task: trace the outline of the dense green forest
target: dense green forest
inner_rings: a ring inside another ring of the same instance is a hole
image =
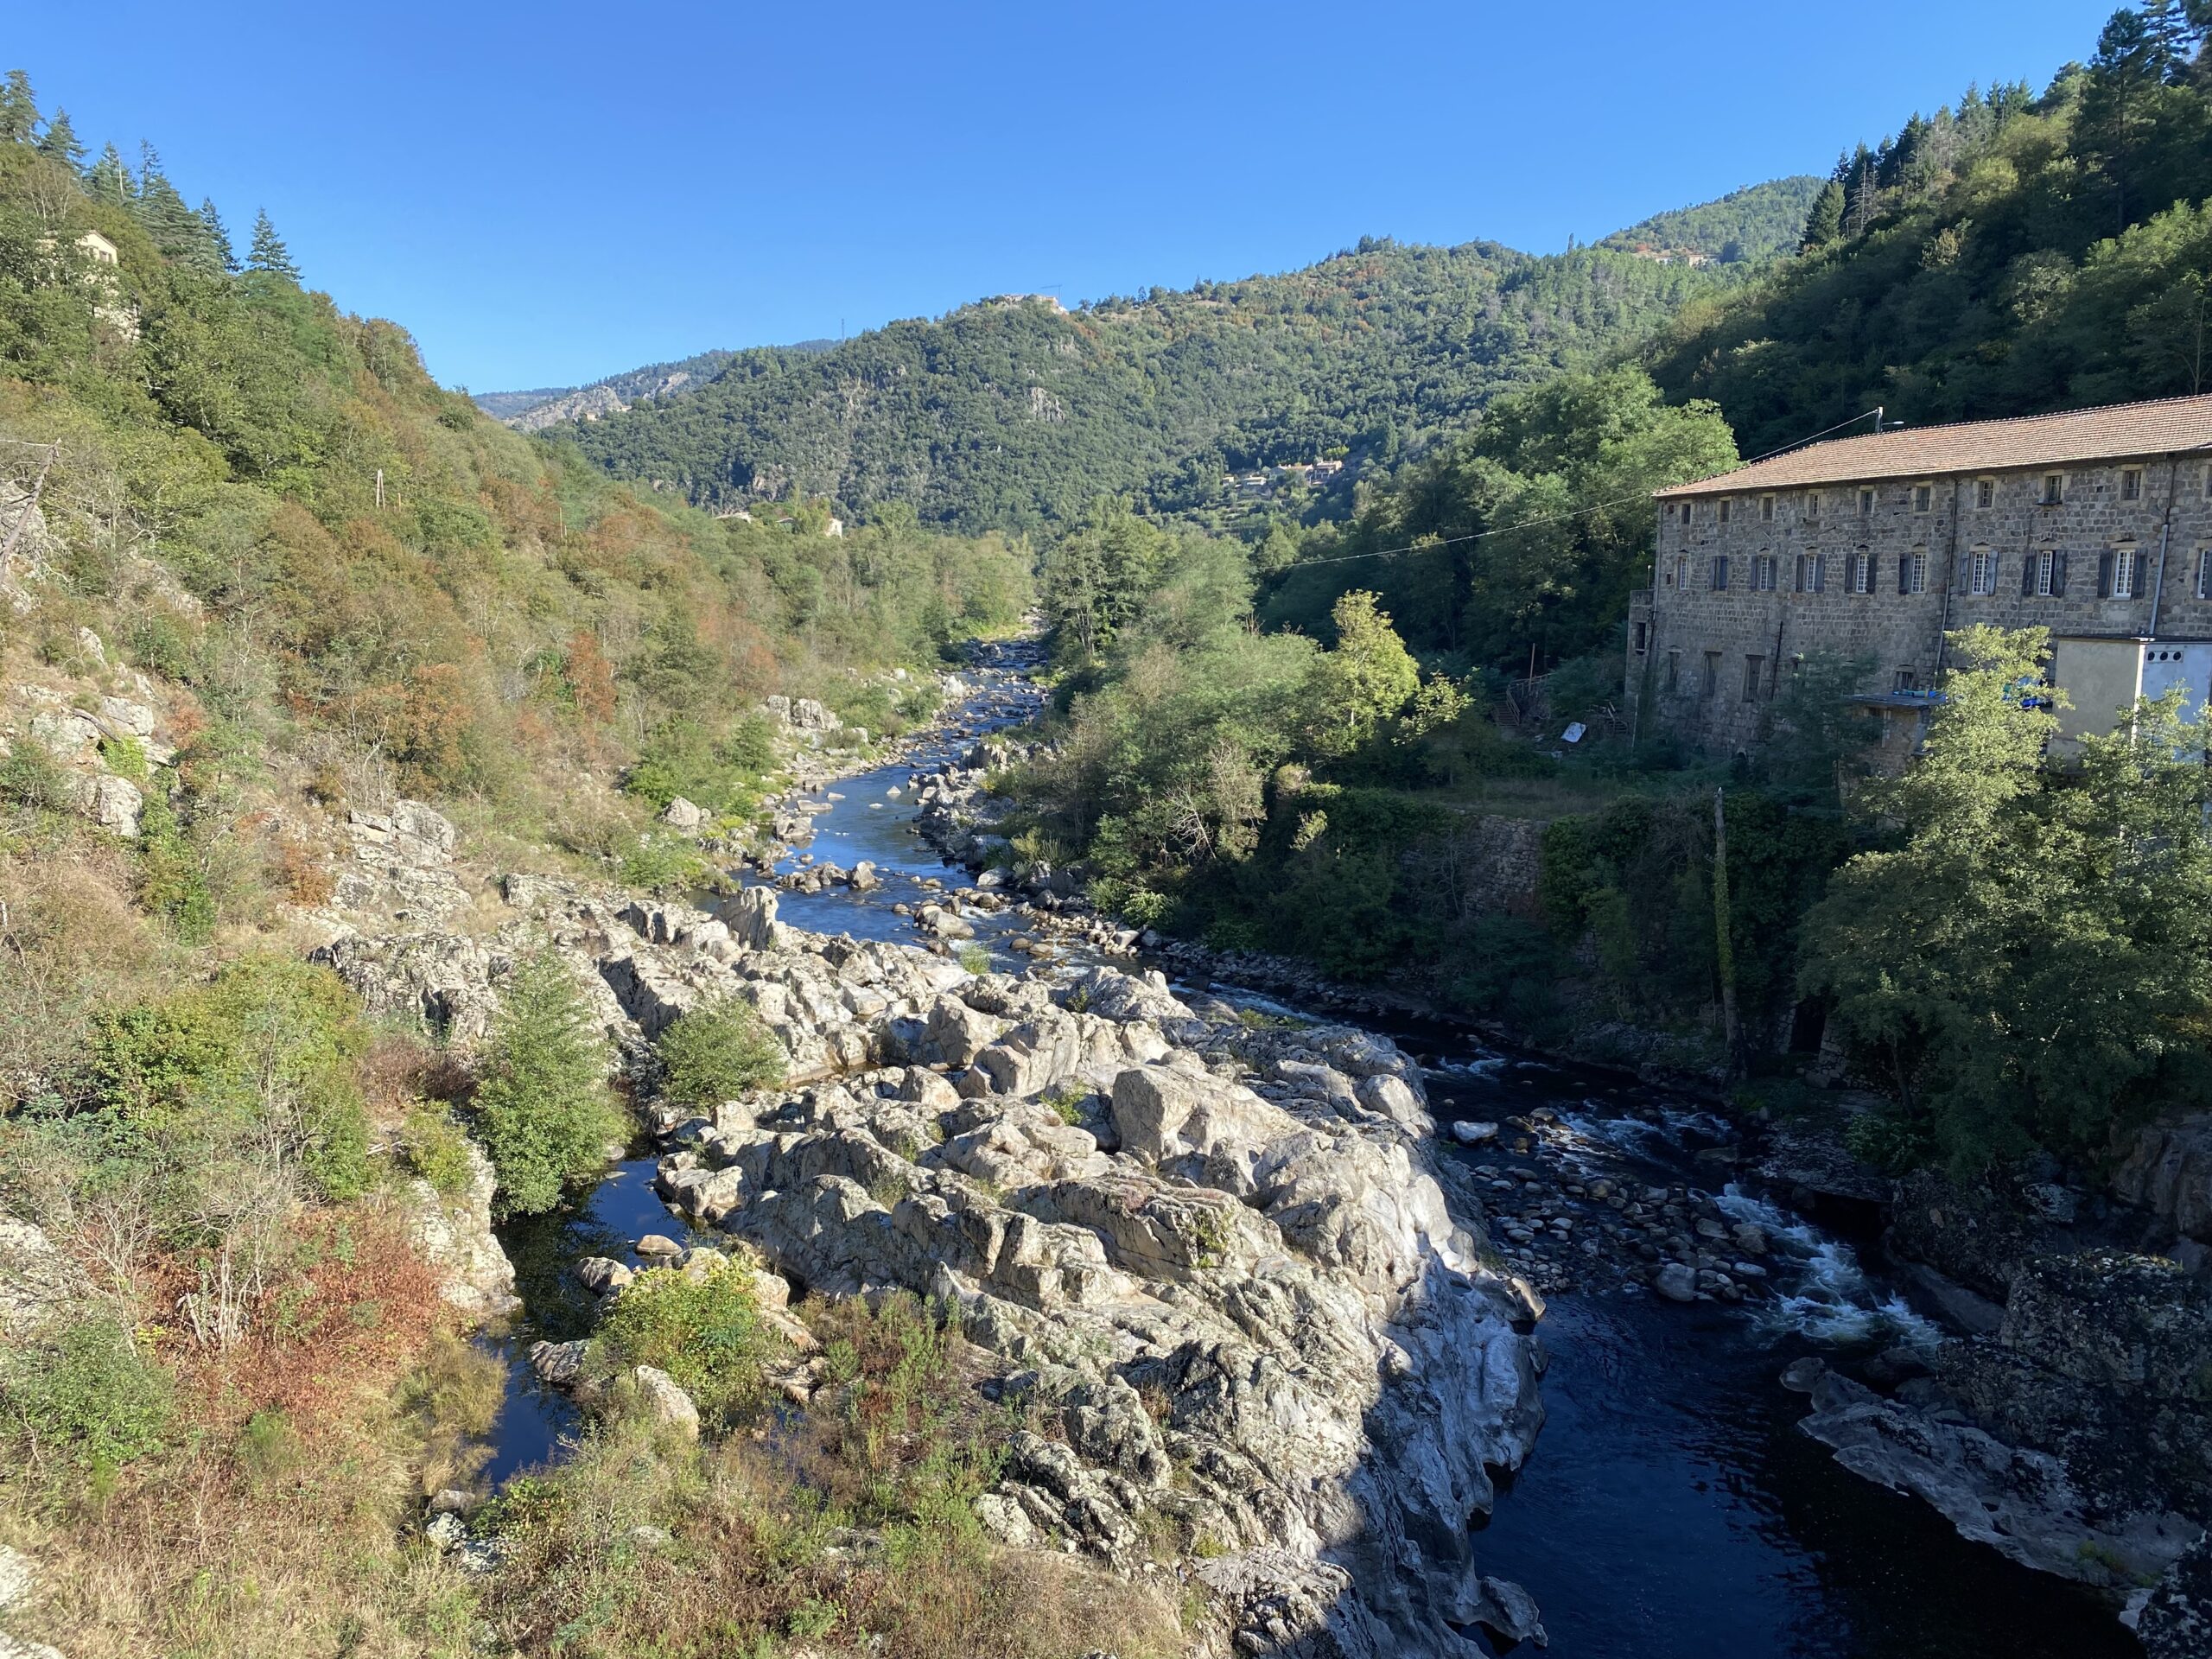
[[[1672,398],[1711,397],[1725,410],[1745,453],[1758,453],[1878,405],[1912,423],[1996,416],[2201,391],[2212,383],[2206,311],[2212,276],[2212,91],[2201,48],[2209,13],[2201,1],[2158,0],[2114,15],[2087,66],[2068,66],[2039,96],[2021,85],[1968,91],[1955,105],[1911,118],[1892,137],[1846,154],[1809,212],[1801,253],[1743,291],[1684,308],[1651,359],[1654,375]]]
[[[579,451],[618,477],[664,481],[686,498],[709,505],[796,489],[861,505],[891,499],[909,503],[923,520],[972,531],[1072,523],[1098,493],[1135,495],[1149,507],[1201,519],[1230,501],[1222,478],[1231,468],[1355,454],[1386,467],[1432,435],[1465,425],[1492,396],[1592,364],[1643,339],[1691,297],[1714,295],[1743,278],[1738,268],[1694,270],[1599,248],[1537,257],[1485,242],[1441,249],[1371,238],[1319,264],[1287,274],[1103,300],[1067,314],[1044,298],[990,300],[933,321],[899,321],[820,353],[779,350],[741,353],[711,385],[661,404],[565,429]]]

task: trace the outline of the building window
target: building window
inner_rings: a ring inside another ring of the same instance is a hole
[[[1729,561],[1726,555],[1720,555],[1712,557],[1709,586],[1713,592],[1725,591],[1728,587]]]
[[[2050,549],[2045,549],[2028,556],[2024,563],[2023,596],[2048,597],[2063,596],[2065,586],[2066,562],[2064,554]]]
[[[1825,555],[1818,551],[1812,551],[1806,556],[1808,566],[1809,591],[1818,594],[1825,591]]]
[[[2141,500],[2143,473],[2141,468],[2123,468],[2120,474],[2120,499],[2124,502],[2134,502]]]
[[[1688,591],[1690,582],[1690,563],[1687,555],[1677,556],[1675,563],[1674,585],[1680,590]]]
[[[1932,511],[1932,485],[1923,483],[1914,486],[1911,492],[1912,511],[1916,514],[1924,514]]]
[[[1992,478],[1984,478],[1977,480],[1975,487],[1975,505],[1978,510],[1987,510],[1993,508],[1995,503],[1996,480]]]
[[[1730,523],[1732,503],[1729,498],[1723,498],[1719,501],[1717,513],[1718,522],[1724,525]]]
[[[1648,623],[1639,620],[1634,624],[1633,636],[1633,647],[1635,653],[1640,656],[1646,652]]]
[[[1777,588],[1778,560],[1770,553],[1756,556],[1754,571],[1754,586],[1758,591],[1772,591]]]
[[[1896,669],[1893,677],[1892,688],[1893,693],[1910,694],[1916,690],[1916,671],[1912,666]]]
[[[1850,591],[1855,594],[1866,594],[1871,592],[1872,563],[1870,551],[1862,548],[1851,557]]]
[[[1916,549],[1910,553],[1900,555],[1898,562],[1897,590],[1900,595],[1918,594],[1925,592],[1927,557],[1925,549]]]
[[[1762,522],[1770,523],[1773,522],[1775,514],[1775,498],[1770,494],[1762,497],[1760,500],[1760,517]]]
[[[2050,506],[2062,505],[2063,499],[2064,474],[2054,473],[2044,475],[2041,505]]]
[[[1993,595],[1997,592],[1998,556],[1986,549],[1976,549],[1970,555],[1970,593],[1975,595]]]
[[[1820,512],[1821,497],[1818,491],[1807,492],[1804,500],[1804,517],[1809,520],[1817,520]]]
[[[1703,671],[1700,686],[1700,697],[1709,700],[1716,694],[1721,653],[1717,651],[1707,651],[1704,654]]]
[[[1747,702],[1756,702],[1760,695],[1764,660],[1762,655],[1747,655],[1745,659],[1743,700]]]
[[[2196,588],[2196,596],[2200,599],[2212,598],[2212,546],[2199,550]]]
[[[1679,674],[1681,653],[1679,649],[1670,649],[1667,654],[1665,690],[1670,695],[1679,693]]]
[[[2124,545],[2100,556],[2099,597],[2125,600],[2133,597],[2137,567],[2136,553],[2133,547]]]
[[[1874,510],[1876,492],[1871,487],[1862,487],[1859,492],[1859,512],[1861,516],[1870,516]]]

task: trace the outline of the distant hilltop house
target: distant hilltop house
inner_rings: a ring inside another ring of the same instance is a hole
[[[1675,735],[1709,751],[1748,750],[1767,735],[1774,698],[1810,654],[1873,664],[1853,699],[1885,717],[1886,742],[1903,753],[1916,741],[1946,664],[1946,632],[1974,624],[2048,627],[2054,641],[2050,677],[2072,702],[2060,717],[2063,740],[2112,730],[2120,710],[2181,683],[2192,720],[2212,696],[2212,394],[2019,418],[1886,432],[1823,442],[1655,494],[1659,516],[1654,585],[1630,603],[1626,683],[1632,730]]]
[[[95,291],[94,315],[129,339],[136,339],[139,332],[139,320],[135,308],[123,302],[118,280],[119,251],[116,244],[98,231],[88,231],[75,238],[73,245],[94,267],[81,273],[84,283]],[[38,239],[37,246],[41,254],[53,255],[57,245],[54,238],[48,236]]]
[[[1325,459],[1309,462],[1296,462],[1239,474],[1224,474],[1220,487],[1227,493],[1251,499],[1263,499],[1295,486],[1309,484],[1320,488],[1341,473],[1345,463],[1340,459]]]
[[[1666,248],[1648,241],[1638,241],[1627,250],[1633,257],[1664,264],[1681,264],[1692,268],[1700,267],[1713,262],[1712,256],[1701,251],[1687,248]]]

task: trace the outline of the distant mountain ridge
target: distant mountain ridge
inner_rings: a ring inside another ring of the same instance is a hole
[[[667,397],[714,378],[737,353],[728,350],[708,350],[681,359],[646,365],[578,387],[550,387],[526,391],[471,394],[477,406],[493,417],[524,431],[535,431],[566,420],[590,420],[626,410],[635,401]],[[837,341],[810,340],[773,349],[807,354],[832,349]]]
[[[643,480],[704,506],[728,506],[795,490],[859,507],[903,500],[925,522],[970,530],[1025,530],[1071,518],[1103,491],[1221,528],[1269,505],[1298,508],[1316,478],[1347,495],[1364,461],[1389,463],[1472,417],[1495,395],[1637,349],[1688,301],[1732,291],[1770,255],[1796,245],[1819,180],[1786,178],[1637,226],[1702,257],[1667,263],[1627,243],[1536,257],[1488,241],[1433,248],[1373,238],[1297,271],[1101,300],[1068,312],[1034,296],[996,296],[932,319],[900,321],[814,353],[779,347],[731,354],[713,379],[619,410],[604,398],[549,428],[613,475]],[[1307,474],[1256,504],[1239,470],[1346,458],[1343,471]],[[1717,257],[1732,239],[1740,263]]]

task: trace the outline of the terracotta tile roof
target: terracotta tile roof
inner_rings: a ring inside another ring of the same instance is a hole
[[[2127,458],[2150,457],[2212,446],[2212,394],[2102,407],[2053,415],[1935,426],[1845,437],[1814,444],[1709,478],[1656,492],[1656,499],[1804,486],[1822,484],[2007,470]]]

